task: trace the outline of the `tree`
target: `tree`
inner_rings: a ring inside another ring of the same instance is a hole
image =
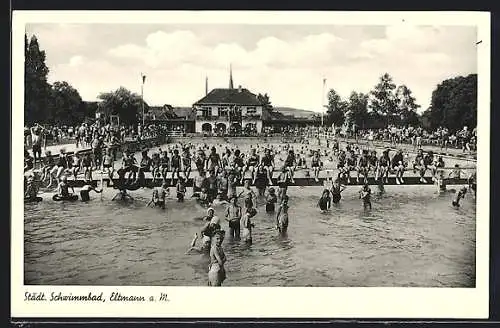
[[[432,129],[442,126],[447,128],[452,131],[456,131],[462,129],[465,125],[471,129],[477,125],[477,74],[471,74],[466,77],[461,76],[446,80],[437,86],[432,95],[431,105],[428,116],[430,125]]]
[[[414,126],[419,124],[417,110],[421,105],[416,104],[416,99],[412,95],[411,90],[405,85],[400,85],[396,90],[396,104],[398,116],[400,120],[399,123],[405,126],[411,125]]]
[[[46,56],[44,51],[40,50],[39,44],[37,38],[33,35],[28,43],[28,37],[25,33],[25,75],[24,106],[25,121],[27,124],[31,124],[35,122],[44,122],[47,117],[47,105],[50,87],[47,81],[49,70],[45,63]]]
[[[102,111],[106,117],[113,115],[118,115],[121,123],[130,124],[136,124],[142,116],[142,99],[140,95],[134,93],[123,87],[121,87],[114,91],[105,93],[102,93],[97,97],[103,101],[99,105],[100,111]],[[147,112],[149,107],[144,101],[144,111]]]
[[[350,125],[355,125],[359,129],[364,129],[366,123],[368,119],[368,95],[362,93],[358,93],[353,91],[349,97],[349,101],[347,107],[347,113],[346,118]]]
[[[262,104],[264,110],[271,112],[273,111],[273,107],[270,101],[269,97],[267,93],[263,94],[259,93],[257,96],[258,101]]]
[[[65,81],[61,82],[57,81],[51,86],[48,103],[47,117],[47,121],[51,123],[73,125],[81,122],[85,116],[84,109],[82,105],[82,99],[78,91],[66,82]]]
[[[328,93],[328,99],[327,112],[326,123],[329,127],[331,124],[335,124],[336,126],[340,126],[344,123],[345,119],[345,115],[347,110],[347,104],[333,88]]]
[[[397,115],[397,106],[396,99],[394,93],[396,86],[393,82],[392,77],[388,73],[384,73],[380,78],[379,82],[370,93],[370,108],[376,117],[385,118],[388,125],[393,122],[395,115]]]

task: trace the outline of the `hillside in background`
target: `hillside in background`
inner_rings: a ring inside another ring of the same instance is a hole
[[[294,117],[301,118],[306,118],[310,117],[315,114],[319,114],[318,113],[311,111],[287,107],[274,107],[274,111],[278,111],[284,115],[293,115]]]

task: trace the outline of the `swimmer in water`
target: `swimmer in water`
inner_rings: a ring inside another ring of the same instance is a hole
[[[240,239],[240,222],[242,215],[242,208],[238,204],[238,197],[234,196],[231,205],[227,207],[226,212],[225,218],[229,225],[229,234],[231,238],[236,239]]]
[[[67,182],[67,176],[63,175],[60,180],[61,180],[57,188],[57,195],[61,197],[62,198],[69,198],[73,193],[74,195],[74,191],[73,187],[69,186]],[[71,187],[72,192],[70,195],[69,190]]]
[[[274,213],[275,211],[275,205],[277,202],[277,196],[273,187],[271,187],[270,189],[269,187],[268,193],[266,196],[266,212],[269,213]]]
[[[25,190],[24,196],[24,200],[33,201],[37,199],[38,197],[38,186],[33,175],[30,175],[27,180],[27,184]]]
[[[341,184],[339,179],[337,178],[332,184],[330,191],[331,193],[332,201],[334,204],[338,204],[340,202],[341,198],[341,193],[345,190],[346,186]]]
[[[86,182],[84,186],[80,189],[80,197],[82,202],[86,202],[90,200],[90,199],[89,195],[90,191],[94,191],[97,193],[102,193],[103,190],[101,189],[99,190],[97,189],[88,182]]]
[[[288,207],[289,209],[288,202],[288,195],[284,195],[282,199],[276,218],[276,229],[281,233],[286,233],[287,230],[289,217],[288,216]]]
[[[369,209],[371,210],[372,206],[371,205],[371,190],[368,184],[364,184],[360,191],[359,192],[360,195],[359,196],[361,200],[362,198],[364,210]]]
[[[331,199],[330,192],[328,189],[324,189],[324,190],[318,202],[318,205],[322,213],[323,213],[329,210],[331,206]]]
[[[223,230],[219,230],[215,232],[214,238],[215,240],[210,250],[210,262],[208,276],[208,286],[221,286],[223,282],[226,278],[226,274],[225,270],[224,265],[227,260],[223,249],[222,244],[224,237],[225,232]]]
[[[460,206],[460,200],[464,198],[466,193],[467,193],[467,187],[463,187],[457,192],[455,198],[452,202],[452,205],[457,208]]]
[[[240,226],[242,229],[242,236],[244,241],[247,245],[251,245],[252,243],[252,229],[256,226],[251,222],[251,218],[255,216],[257,212],[254,208],[249,208],[245,213],[241,219]]]
[[[151,200],[147,205],[149,207],[152,203],[154,207],[160,207],[161,209],[165,209],[165,202],[166,198],[170,195],[170,190],[167,183],[163,183],[161,187],[156,187],[153,191],[152,199]]]

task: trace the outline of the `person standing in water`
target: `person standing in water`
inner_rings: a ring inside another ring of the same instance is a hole
[[[240,239],[240,222],[242,215],[242,210],[240,206],[238,204],[238,197],[234,196],[232,199],[232,201],[231,205],[227,207],[226,214],[226,221],[228,221],[229,225],[229,233],[230,237],[236,240]]]
[[[212,246],[209,253],[210,257],[210,262],[208,276],[208,286],[221,286],[223,282],[226,278],[226,274],[225,270],[224,265],[227,260],[223,249],[222,244],[224,237],[225,232],[223,230],[219,230],[215,232],[214,237],[215,241]]]
[[[275,211],[275,205],[277,202],[277,197],[275,191],[275,190],[272,186],[270,189],[269,187],[268,193],[266,197],[266,212],[269,213],[274,213]]]
[[[456,208],[460,207],[460,200],[464,198],[467,192],[467,187],[463,187],[458,191],[456,193],[455,198],[452,202],[452,205]]]
[[[245,213],[241,219],[240,225],[242,228],[242,236],[244,241],[247,245],[251,245],[252,243],[252,229],[255,225],[251,222],[251,218],[255,216],[257,212],[254,208],[248,208]]]
[[[90,191],[94,191],[97,193],[102,193],[103,190],[101,189],[99,190],[92,186],[90,182],[86,182],[84,186],[80,189],[80,197],[82,202],[86,202],[90,200],[90,199],[89,195]]]
[[[331,193],[332,201],[334,204],[338,204],[340,202],[341,198],[341,194],[345,189],[347,187],[341,184],[339,179],[337,178],[332,184],[330,191]]]
[[[369,209],[371,210],[372,206],[371,205],[371,190],[368,184],[365,183],[359,192],[360,195],[359,196],[361,200],[362,198],[364,210]]]
[[[276,228],[279,232],[283,234],[286,233],[288,225],[289,218],[288,215],[288,199],[289,199],[287,195],[284,195],[277,213],[276,220]]]
[[[324,213],[330,209],[331,205],[331,199],[330,192],[328,189],[324,189],[323,193],[318,202],[318,205],[322,213]]]

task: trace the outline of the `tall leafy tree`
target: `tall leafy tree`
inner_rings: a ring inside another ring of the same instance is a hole
[[[460,130],[466,125],[471,129],[477,125],[477,74],[471,74],[465,77],[461,76],[446,80],[439,84],[433,92],[432,97],[430,111],[428,115],[430,125],[433,129],[441,126],[446,127],[452,131]]]
[[[142,99],[140,95],[134,93],[123,87],[119,87],[116,91],[102,93],[97,97],[102,100],[99,106],[104,115],[108,117],[111,115],[118,115],[121,122],[128,124],[135,124],[142,118]],[[144,107],[145,113],[148,111],[149,107],[144,101]]]
[[[267,93],[263,94],[259,93],[257,96],[258,101],[262,104],[264,110],[271,112],[273,111],[273,107]]]
[[[82,99],[78,91],[65,81],[61,82],[57,81],[51,86],[48,104],[47,119],[50,123],[74,125],[81,122],[85,116],[85,109],[82,105]]]
[[[395,118],[397,114],[397,103],[396,98],[394,93],[396,86],[393,82],[392,77],[388,73],[384,73],[380,78],[378,83],[370,93],[370,108],[374,115],[385,119],[388,124],[392,123]]]
[[[24,107],[25,121],[27,124],[31,124],[35,122],[45,122],[47,117],[47,105],[50,87],[47,81],[49,70],[45,63],[46,56],[44,51],[40,49],[37,38],[33,35],[28,42],[28,37],[25,33],[25,82],[24,99],[25,109]]]
[[[413,97],[412,92],[406,85],[400,85],[396,90],[396,109],[398,116],[400,124],[405,126],[410,125],[414,126],[419,124],[417,110],[421,106],[416,103],[416,99]],[[396,120],[394,123],[398,123]]]
[[[359,93],[353,91],[349,97],[349,101],[347,107],[347,113],[346,118],[350,125],[355,125],[357,129],[364,129],[367,122],[369,118],[368,115],[368,98],[369,98],[367,94]]]
[[[344,124],[347,109],[348,105],[347,104],[334,89],[330,89],[327,96],[328,102],[327,109],[326,124],[328,125],[335,124],[335,126],[340,126]]]

